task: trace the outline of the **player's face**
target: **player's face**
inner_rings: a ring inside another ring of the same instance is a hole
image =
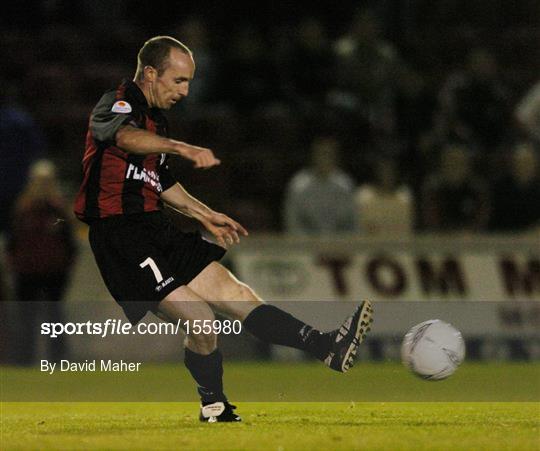
[[[193,58],[177,49],[172,48],[169,56],[169,60],[163,73],[157,77],[152,85],[152,106],[162,109],[169,109],[189,93],[189,85],[194,76],[195,66]]]

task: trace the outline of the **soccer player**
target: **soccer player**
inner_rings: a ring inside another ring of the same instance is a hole
[[[261,340],[307,351],[334,370],[345,372],[351,367],[357,348],[364,338],[372,319],[372,308],[369,301],[364,301],[336,331],[322,333],[278,308],[264,303],[251,288],[241,282],[218,262],[228,246],[239,242],[239,237],[248,233],[240,224],[224,214],[216,212],[189,194],[168,172],[167,155],[178,155],[193,162],[196,168],[210,168],[220,163],[211,150],[168,138],[167,123],[162,113],[187,96],[195,68],[192,52],[176,39],[160,35],[147,41],[139,51],[137,70],[133,81],[125,80],[115,89],[104,94],[91,114],[83,163],[83,180],[75,204],[76,216],[90,225],[89,240],[98,266],[107,287],[130,321],[135,325],[149,311],[168,321],[214,320],[214,310],[243,323],[243,328]],[[222,380],[222,359],[215,334],[190,334],[185,339],[185,364],[196,382],[201,400],[200,420],[207,422],[229,422],[242,421],[224,394]],[[162,212],[162,202],[199,221],[215,238],[219,245],[208,242],[197,233],[182,233]]]

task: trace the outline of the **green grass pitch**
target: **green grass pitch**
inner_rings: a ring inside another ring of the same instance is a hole
[[[490,450],[540,450],[540,364],[466,364],[449,380],[438,382],[425,382],[414,377],[398,364],[359,363],[346,375],[334,373],[316,363],[279,364],[275,363],[228,363],[225,368],[225,380],[230,399],[236,402],[245,422],[238,424],[202,424],[197,421],[198,409],[193,385],[181,364],[156,365],[144,364],[140,374],[86,373],[41,374],[36,368],[1,368],[1,450],[218,450]]]

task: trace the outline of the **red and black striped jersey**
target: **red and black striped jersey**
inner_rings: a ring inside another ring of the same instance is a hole
[[[138,86],[132,81],[124,80],[117,89],[106,92],[99,101],[93,110],[90,118],[83,161],[83,180],[75,202],[75,215],[84,222],[89,222],[106,217],[155,211],[161,209],[160,193],[174,185],[175,181],[169,172],[165,154],[140,155],[127,152],[116,146],[115,137],[120,127],[128,124],[135,127],[148,130],[162,136],[168,136],[167,120],[159,109],[149,108],[146,98]]]

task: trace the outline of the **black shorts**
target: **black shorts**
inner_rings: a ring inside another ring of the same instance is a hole
[[[185,233],[178,229],[166,215],[158,211],[139,214],[111,217],[93,222],[90,226],[89,241],[101,274],[108,289],[116,301],[123,309],[131,323],[135,324],[142,319],[149,310],[155,312],[160,301],[177,288],[187,284],[201,272],[211,262],[221,259],[226,250],[203,239],[199,233]]]

